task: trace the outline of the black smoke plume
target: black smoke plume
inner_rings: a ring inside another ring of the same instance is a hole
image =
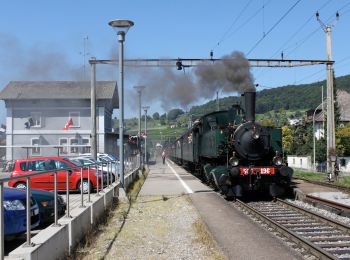
[[[249,61],[244,56],[241,52],[234,52],[230,55],[225,56],[219,61],[211,62],[194,67],[193,74],[176,70],[173,68],[168,68],[140,70],[135,70],[131,73],[137,73],[138,81],[138,85],[145,85],[146,89],[144,95],[148,102],[156,101],[160,101],[163,109],[167,110],[171,108],[180,106],[185,109],[190,105],[195,103],[202,98],[210,98],[214,97],[215,93],[220,90],[227,94],[242,93],[246,91],[255,91],[255,87],[253,83],[253,78],[250,69]]]

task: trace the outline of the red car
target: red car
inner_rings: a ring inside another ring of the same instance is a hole
[[[67,168],[72,168],[69,172],[69,190],[81,190],[81,170],[80,166],[71,161],[67,158],[57,157],[36,157],[34,158],[18,159],[10,162],[6,165],[7,171],[11,173],[11,177],[25,175],[35,172],[52,170],[53,172],[40,175],[34,176],[30,178],[30,184],[32,189],[54,190],[54,173],[57,172],[57,190],[66,190],[66,176]],[[90,183],[88,183],[88,169],[83,169],[83,192],[87,193],[89,188],[91,190],[97,188],[97,173],[94,169],[90,169]],[[22,189],[26,189],[26,178],[8,181],[9,186]],[[99,181],[99,186],[101,186],[101,177]]]

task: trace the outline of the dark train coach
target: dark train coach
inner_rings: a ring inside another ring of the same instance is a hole
[[[286,165],[283,155],[282,146],[282,132],[280,128],[259,125],[255,121],[255,92],[246,92],[241,96],[244,96],[244,108],[240,105],[234,105],[229,111],[218,111],[203,116],[195,122],[192,128],[168,146],[169,157],[177,163],[189,167],[193,173],[199,176],[207,182],[213,185],[229,198],[240,197],[250,191],[262,192],[275,197],[282,195],[286,192],[290,185],[293,170]]]

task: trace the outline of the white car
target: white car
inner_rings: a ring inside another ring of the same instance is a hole
[[[94,159],[88,156],[82,156],[78,157],[72,158],[72,160],[78,160],[84,165],[90,165],[98,163],[102,163],[102,165],[99,165],[99,170],[101,170],[106,173],[109,171],[110,172],[117,176],[118,175],[119,177],[119,164],[120,163],[116,162],[108,164],[107,165],[107,161],[103,159],[94,160]]]

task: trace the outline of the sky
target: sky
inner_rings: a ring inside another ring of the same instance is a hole
[[[326,35],[315,15],[318,10],[322,24],[332,25],[332,53],[335,64],[334,68],[336,77],[349,74],[350,68],[350,34],[348,29],[350,22],[350,0],[226,0],[179,0],[175,1],[157,0],[102,0],[98,1],[88,0],[29,0],[0,0],[1,13],[0,20],[0,90],[13,80],[90,80],[90,67],[88,60],[92,57],[99,59],[117,59],[118,45],[116,34],[108,24],[109,20],[120,19],[132,20],[135,25],[127,32],[125,44],[125,59],[200,58],[208,58],[212,49],[214,58],[235,57],[254,59],[280,59],[282,51],[285,59],[326,59]],[[150,115],[155,112],[164,113],[173,108],[181,108],[186,111],[193,105],[198,105],[216,97],[216,90],[221,97],[237,94],[237,88],[230,89],[215,84],[210,88],[211,81],[207,81],[205,88],[201,89],[207,75],[196,68],[188,68],[178,72],[175,65],[170,68],[149,68],[127,67],[125,71],[125,114],[126,118],[137,117],[137,96],[133,87],[137,85],[146,85],[143,97],[142,106],[150,105]],[[293,84],[302,84],[324,80],[326,76],[325,65],[296,68],[250,68],[251,84],[259,84],[257,91],[267,88],[273,88]],[[97,80],[118,80],[118,67],[115,65],[97,65]],[[4,101],[0,101],[0,123],[5,121]],[[340,15],[339,21],[335,19],[337,10]],[[238,70],[232,69],[235,74]],[[118,111],[114,114],[118,117]]]

